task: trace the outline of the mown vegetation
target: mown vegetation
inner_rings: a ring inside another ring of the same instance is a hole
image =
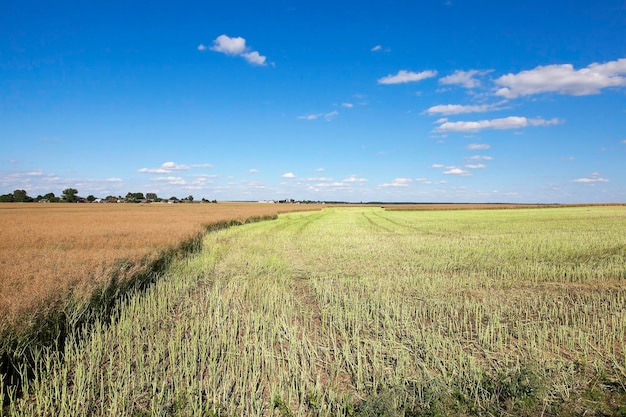
[[[4,402],[4,415],[143,415],[272,416],[569,415],[626,415],[626,234],[626,210],[622,207],[579,208],[477,211],[390,212],[374,208],[333,208],[319,212],[282,214],[278,220],[232,228],[205,236],[202,251],[172,262],[154,284],[117,304],[109,321],[95,319],[91,325],[69,335],[62,351],[34,350],[35,368],[29,379],[24,375],[24,395],[19,398],[7,386],[0,387],[13,400]]]

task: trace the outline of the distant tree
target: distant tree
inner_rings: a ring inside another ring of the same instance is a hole
[[[175,196],[173,196],[169,198],[169,200],[178,201],[178,198]]]
[[[13,194],[13,201],[16,202],[32,202],[34,199],[28,196],[26,191],[24,190],[15,190]]]
[[[43,198],[44,199],[50,202],[59,202],[60,200],[60,198],[55,196],[55,194],[53,193],[48,193],[44,195]]]
[[[62,191],[62,197],[63,201],[68,202],[76,202],[78,199],[77,195],[78,191],[76,189],[72,188],[68,188]]]
[[[194,201],[194,197],[191,195],[190,195],[185,199],[189,202],[193,202]]]
[[[89,195],[87,198],[88,201],[91,202],[92,202],[96,200],[96,197],[92,195]]]
[[[145,199],[144,194],[140,192],[132,193],[130,192],[126,194],[125,200],[128,202],[138,202]]]
[[[0,202],[13,202],[14,200],[14,196],[11,192],[10,194],[6,194],[0,195]]]
[[[156,193],[146,193],[146,196],[145,196],[147,200],[156,201],[158,200],[158,197]]]

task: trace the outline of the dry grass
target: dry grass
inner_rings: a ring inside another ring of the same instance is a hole
[[[164,251],[175,247],[184,241],[202,233],[205,226],[220,222],[234,220],[243,221],[253,217],[272,216],[281,212],[317,209],[321,206],[307,205],[283,205],[248,203],[190,204],[169,205],[165,204],[10,204],[0,204],[0,228],[4,235],[0,242],[0,326],[12,321],[22,313],[41,305],[58,299],[72,290],[77,293],[87,295],[98,285],[110,279],[113,273],[119,273],[121,268],[127,275],[135,272]]]

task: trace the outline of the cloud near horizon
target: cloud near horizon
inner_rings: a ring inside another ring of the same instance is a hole
[[[593,172],[589,177],[585,177],[572,180],[572,182],[581,183],[593,184],[596,183],[604,183],[609,182],[609,180],[605,178],[603,178],[601,174],[597,172]]]
[[[177,171],[186,171],[192,168],[212,168],[212,164],[195,164],[189,165],[181,164],[177,164],[173,162],[165,162],[158,168],[141,168],[136,172],[145,173],[155,173],[159,174],[170,173]]]
[[[378,187],[382,188],[395,187],[408,187],[413,181],[412,179],[408,178],[395,178],[392,182],[388,183],[379,184]]]
[[[428,70],[420,72],[413,72],[404,70],[400,70],[397,74],[393,75],[391,74],[381,78],[377,80],[378,84],[383,84],[387,85],[392,84],[398,84],[412,82],[417,82],[426,79],[435,77],[438,71]]]

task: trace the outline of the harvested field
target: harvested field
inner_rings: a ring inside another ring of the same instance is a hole
[[[176,247],[186,240],[200,237],[208,225],[234,220],[241,222],[254,217],[274,216],[281,212],[318,209],[322,206],[308,205],[289,205],[246,203],[193,204],[25,204],[0,204],[0,227],[4,234],[0,242],[0,326],[8,324],[22,312],[31,310],[45,301],[51,302],[67,294],[70,289],[82,296],[88,295],[96,286],[109,280],[113,274],[132,275],[163,252]]]
[[[111,320],[97,320],[69,335],[62,349],[33,351],[32,378],[23,380],[23,395],[16,395],[9,377],[4,387],[6,416],[273,416],[362,417],[385,416],[625,416],[626,407],[626,262],[626,210],[622,207],[590,207],[522,210],[386,211],[377,207],[352,207],[281,215],[277,220],[231,228],[205,235],[202,250],[170,263],[158,280],[144,291],[131,293],[114,308]]]

